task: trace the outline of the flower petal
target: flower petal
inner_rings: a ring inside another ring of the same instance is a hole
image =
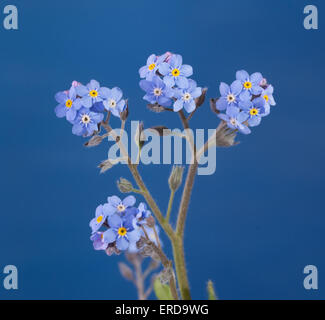
[[[122,202],[125,207],[129,207],[134,205],[136,202],[136,198],[132,195],[128,196],[122,201]]]
[[[114,242],[116,240],[117,234],[114,230],[110,229],[109,229],[103,233],[103,240],[107,243],[109,244],[110,243]]]

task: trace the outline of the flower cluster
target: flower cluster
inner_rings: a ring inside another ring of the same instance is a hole
[[[227,123],[228,127],[234,130],[237,130],[245,134],[249,134],[251,131],[249,127],[253,127],[260,124],[262,117],[267,116],[270,112],[270,106],[274,106],[276,104],[273,96],[273,86],[268,84],[265,78],[263,78],[262,74],[257,72],[250,75],[245,71],[241,70],[236,73],[236,79],[230,86],[222,82],[219,89],[221,96],[216,103],[216,110],[226,112],[219,114],[219,117]]]
[[[153,236],[154,234],[153,227],[158,232],[157,226],[149,227],[147,224],[147,219],[151,216],[151,212],[147,208],[146,203],[140,203],[138,207],[134,206],[136,202],[135,197],[131,195],[122,200],[119,197],[115,196],[108,197],[107,203],[98,206],[95,213],[95,217],[90,222],[90,226],[92,230],[92,234],[90,238],[93,242],[94,250],[106,250],[107,255],[111,255],[114,253],[118,254],[122,251],[126,251],[134,253],[138,251],[137,243],[144,234],[144,230],[151,241],[156,242]]]
[[[196,82],[189,78],[193,73],[193,68],[189,65],[183,64],[182,55],[167,53],[160,56],[153,54],[147,59],[147,64],[139,69],[140,77],[146,79],[140,81],[140,87],[147,93],[143,98],[151,104],[157,104],[164,107],[170,107],[173,103],[173,110],[177,112],[184,108],[189,113],[193,112],[196,107],[195,99],[201,96],[202,92],[202,88],[198,87]]]
[[[126,107],[126,102],[122,97],[123,95],[122,90],[116,87],[111,89],[105,87],[101,87],[99,83],[95,80],[91,80],[86,86],[76,81],[73,81],[71,88],[66,91],[58,92],[55,96],[56,101],[59,103],[55,110],[57,117],[61,118],[65,117],[73,125],[72,130],[73,134],[80,136],[91,136],[98,130],[100,122],[104,119],[103,111],[110,111],[114,116],[119,117]]]

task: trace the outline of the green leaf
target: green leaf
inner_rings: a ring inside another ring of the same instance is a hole
[[[162,284],[158,276],[154,281],[154,289],[156,296],[158,300],[174,300],[172,296],[171,290],[169,286],[170,285]]]
[[[207,284],[208,300],[218,300],[218,298],[215,292],[213,283],[210,279]]]

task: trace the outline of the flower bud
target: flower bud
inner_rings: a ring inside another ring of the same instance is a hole
[[[134,279],[133,273],[131,268],[129,266],[122,262],[121,262],[119,263],[118,264],[119,270],[121,274],[126,280],[133,281]]]
[[[164,268],[160,274],[159,275],[159,279],[162,284],[168,284],[173,275],[173,271],[171,267],[169,266],[165,268]]]
[[[199,97],[195,99],[196,107],[199,107],[204,103],[206,95],[208,89],[207,88],[203,88],[202,91],[201,97],[200,95]]]
[[[118,188],[121,193],[128,193],[132,192],[133,188],[133,187],[132,183],[127,180],[123,178],[120,178],[120,180],[116,182],[118,183],[117,184]]]
[[[89,147],[94,147],[98,145],[102,142],[103,138],[102,136],[96,135],[94,136],[88,141],[84,144],[84,146]]]
[[[233,146],[238,144],[240,142],[236,142],[235,140],[237,133],[232,129],[228,128],[227,124],[223,121],[222,121],[216,130],[216,146],[219,147],[228,147]]]
[[[120,116],[121,120],[125,121],[128,117],[129,113],[128,102],[128,100],[126,100],[126,105],[124,109],[120,114]]]
[[[143,247],[141,251],[141,254],[145,257],[152,257],[154,253],[154,250],[152,246],[151,245],[147,245]]]
[[[148,227],[153,228],[155,225],[155,220],[153,216],[149,216],[146,220],[146,223]]]
[[[182,182],[184,167],[180,166],[173,166],[173,168],[168,181],[170,189],[175,192],[180,186]]]

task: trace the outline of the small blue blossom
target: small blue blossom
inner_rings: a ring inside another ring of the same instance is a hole
[[[158,69],[161,63],[165,61],[167,55],[166,54],[159,56],[155,56],[157,55],[153,54],[148,57],[146,65],[142,67],[139,69],[139,73],[141,78],[147,78],[145,79],[151,81],[154,75],[155,77],[156,72]]]
[[[237,106],[239,101],[239,95],[242,91],[242,84],[239,80],[235,80],[230,86],[223,82],[220,85],[219,89],[221,96],[216,103],[216,108],[221,111],[225,110],[230,106]]]
[[[73,134],[80,136],[88,136],[92,135],[94,131],[98,130],[98,123],[102,121],[104,117],[104,115],[100,113],[97,113],[93,112],[86,108],[82,107],[78,112],[76,118],[73,123],[74,123],[72,130]]]
[[[146,92],[146,95],[142,98],[153,104],[157,103],[162,106],[169,107],[172,103],[172,98],[174,94],[174,90],[169,87],[167,87],[165,83],[157,76],[154,76],[151,81],[145,80],[141,80],[139,84],[142,89]]]
[[[265,89],[264,88],[261,94],[261,97],[264,98],[265,102],[265,113],[262,115],[265,116],[269,115],[270,111],[270,106],[275,106],[276,104],[276,103],[273,96],[274,89],[272,85],[268,85]]]
[[[151,217],[151,213],[148,209],[146,204],[142,202],[138,205],[137,214],[135,216],[135,221],[137,225],[141,225],[146,223],[145,219],[147,219],[150,215]]]
[[[134,196],[131,195],[126,197],[123,201],[118,197],[114,195],[115,196],[108,197],[108,199],[107,210],[110,215],[117,213],[120,214],[124,214],[126,210],[126,209],[131,207],[135,204],[136,200]]]
[[[140,239],[141,235],[139,229],[134,229],[132,219],[127,219],[120,217],[117,213],[108,218],[108,223],[110,227],[108,230],[103,233],[103,240],[109,244],[115,242],[116,242],[116,246],[118,250],[124,251],[128,249],[130,245],[134,244]]]
[[[108,88],[103,87],[101,88],[99,83],[95,80],[91,80],[86,86],[79,84],[76,88],[77,95],[81,97],[81,103],[84,107],[89,109],[90,108],[95,104],[99,102],[103,101],[104,95],[107,94]]]
[[[77,96],[75,87],[71,87],[69,91],[59,92],[55,95],[55,99],[59,104],[55,109],[56,116],[60,118],[65,117],[70,122],[74,121],[76,117],[77,113],[78,110],[82,107],[80,99]]]
[[[114,116],[119,117],[120,117],[120,113],[124,110],[126,104],[124,99],[122,99],[123,93],[121,89],[117,87],[105,91],[102,95],[104,98],[103,105],[106,110],[111,112]]]
[[[252,101],[246,100],[248,101],[242,101],[239,103],[239,107],[245,112],[248,114],[248,125],[252,127],[257,126],[259,125],[261,121],[261,117],[265,114],[265,101],[263,98],[259,97],[260,98],[257,98]]]
[[[108,245],[109,244],[104,241],[103,232],[96,232],[91,235],[90,240],[93,242],[93,246],[95,250],[106,250],[106,249]]]
[[[176,85],[181,88],[184,88],[188,86],[188,81],[187,77],[189,77],[193,74],[193,70],[191,66],[189,65],[183,65],[182,62],[182,56],[177,54],[173,54],[170,59],[169,62],[164,62],[160,64],[158,72],[164,76],[163,80],[168,87],[172,87]]]
[[[242,91],[239,96],[241,100],[245,101],[246,100],[250,100],[253,94],[254,95],[260,95],[263,89],[260,85],[261,81],[262,82],[263,78],[262,74],[258,72],[254,73],[250,76],[245,70],[240,70],[242,71],[237,71],[236,75],[236,79],[240,81],[242,85]]]
[[[176,89],[175,88],[175,92],[174,96],[177,100],[174,103],[173,108],[175,112],[177,112],[182,109],[184,108],[188,113],[190,113],[194,111],[196,107],[195,99],[202,95],[202,90],[199,86],[198,88],[195,81],[191,79],[188,80],[188,85],[186,88]]]
[[[96,208],[95,217],[90,221],[89,225],[91,228],[93,233],[99,230],[104,223],[105,223],[106,219],[109,215],[111,215],[108,207],[106,203],[105,205],[100,205]]]
[[[249,118],[248,114],[246,112],[242,111],[237,107],[233,106],[231,106],[227,108],[226,114],[218,114],[219,118],[220,118],[226,122],[228,127],[234,130],[238,130],[242,133],[245,134],[249,134],[251,131],[244,122]]]

